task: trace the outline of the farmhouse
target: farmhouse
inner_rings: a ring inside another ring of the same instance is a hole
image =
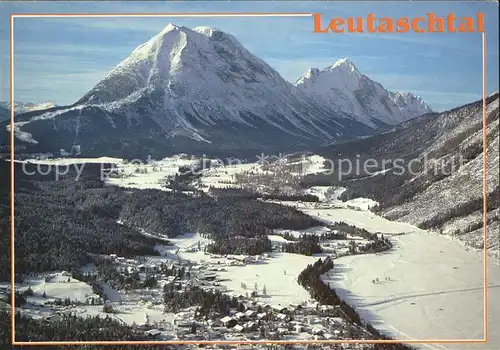
[[[240,325],[235,325],[233,328],[234,331],[237,332],[242,332],[244,329],[244,327]]]
[[[160,335],[161,333],[160,331],[156,329],[151,329],[153,330],[149,330],[144,332],[146,335],[151,337],[154,338]]]
[[[255,315],[255,311],[251,310],[248,310],[244,313],[245,317],[250,318],[254,316]]]
[[[237,323],[236,319],[232,318],[234,317],[226,316],[220,320],[223,325],[228,328],[230,328],[234,327]]]

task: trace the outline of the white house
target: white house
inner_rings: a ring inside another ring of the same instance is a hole
[[[255,315],[255,311],[251,310],[248,310],[244,313],[245,317],[250,318],[254,316]]]
[[[68,152],[63,149],[60,149],[60,155],[63,157],[69,156],[72,154]]]
[[[285,314],[281,313],[280,312],[277,316],[278,319],[283,321],[287,319],[288,316]]]
[[[266,317],[267,313],[264,312],[262,313],[257,314],[257,318],[260,319],[262,319]]]
[[[238,325],[238,324],[234,326],[233,329],[236,332],[242,332],[244,329],[244,327],[240,325]]]

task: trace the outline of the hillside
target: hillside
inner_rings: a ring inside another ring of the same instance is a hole
[[[483,133],[482,100],[438,114],[428,114],[406,122],[385,133],[344,143],[331,145],[320,150],[321,154],[338,163],[338,159],[349,159],[354,163],[357,158],[361,164],[368,159],[373,159],[378,166],[340,176],[338,170],[332,175],[308,176],[303,185],[335,185],[347,188],[341,198],[367,197],[379,202],[379,212],[390,219],[411,223],[421,227],[452,235],[477,248],[481,248],[483,240],[482,230],[483,166]],[[488,248],[493,249],[498,248],[499,162],[499,98],[497,93],[487,98],[487,159],[488,223],[489,231]]]

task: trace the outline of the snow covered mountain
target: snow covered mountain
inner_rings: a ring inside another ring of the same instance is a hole
[[[43,152],[54,152],[80,145],[86,155],[99,156],[103,155],[135,157],[149,155],[166,156],[176,153],[225,153],[234,156],[244,153],[279,152],[309,149],[338,140],[374,133],[378,128],[393,125],[416,113],[417,108],[405,108],[405,101],[414,101],[407,95],[400,95],[397,106],[383,87],[364,76],[347,60],[341,60],[325,71],[312,70],[301,78],[295,86],[283,79],[277,71],[247,50],[231,35],[216,29],[206,27],[188,28],[169,24],[157,35],[138,47],[80,99],[70,106],[52,107],[44,111],[28,110],[16,117],[14,131],[18,143],[30,151]],[[324,94],[324,86],[330,86],[329,91],[335,90],[336,94]]]
[[[284,79],[269,65],[246,50],[233,36],[215,29],[204,27],[192,29],[169,24],[161,32],[137,48],[92,89],[73,105],[55,108],[43,113],[26,113],[15,129],[17,137],[46,151],[68,148],[75,143],[81,144],[84,150],[93,154],[122,154],[139,148],[161,150],[165,152],[219,150],[285,150],[305,148],[342,138],[374,132],[372,128],[316,102]]]
[[[406,120],[428,113],[432,112],[431,108],[423,101],[421,97],[416,96],[409,92],[399,92],[401,91],[393,92],[389,91],[389,95],[390,99],[394,102],[399,109],[403,118]]]
[[[15,103],[14,108],[15,113],[17,114],[29,112],[34,111],[38,111],[45,110],[51,108],[56,107],[56,103],[49,101],[44,101],[46,102],[36,103],[25,103],[21,102]],[[10,110],[10,103],[7,101],[0,101],[0,108],[8,110]]]
[[[353,116],[359,121],[371,127],[377,127],[384,124],[394,125],[432,111],[421,99],[407,92],[391,92],[387,90],[380,84],[370,79],[359,71],[355,65],[348,59],[344,58],[323,69],[311,68],[296,81],[295,85],[309,96],[334,108],[337,112]]]

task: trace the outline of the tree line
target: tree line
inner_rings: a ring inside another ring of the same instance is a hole
[[[321,280],[321,275],[333,269],[335,263],[329,258],[317,260],[314,264],[310,264],[298,275],[298,283],[308,291],[313,299],[324,305],[333,305],[338,307],[342,312],[345,318],[354,324],[364,328],[372,339],[391,339],[381,333],[372,326],[364,322],[359,315],[356,310],[340,298],[336,292]],[[412,348],[403,344],[378,344],[378,349],[412,350]]]
[[[252,199],[223,197],[213,198],[205,194],[196,197],[177,192],[170,192],[155,190],[129,190],[105,185],[101,179],[101,164],[86,164],[78,180],[76,170],[72,168],[56,182],[53,171],[43,175],[36,171],[34,163],[25,167],[29,171],[35,171],[36,175],[26,176],[21,164],[16,163],[15,174],[15,261],[17,273],[39,272],[53,270],[70,270],[86,264],[94,260],[89,254],[115,254],[126,257],[142,255],[158,255],[155,244],[168,244],[163,237],[172,237],[189,232],[203,232],[221,244],[220,248],[213,247],[222,252],[233,248],[243,254],[258,254],[264,251],[270,251],[270,246],[263,236],[271,233],[273,229],[304,229],[321,224],[317,220],[294,208]],[[9,164],[5,162],[0,167],[1,178],[0,203],[0,250],[0,280],[8,280],[10,275],[10,223]],[[151,233],[154,237],[142,235],[142,230]],[[243,239],[228,239],[232,237],[243,237]],[[116,221],[127,223],[122,225]]]
[[[206,291],[196,286],[188,288],[181,292],[177,291],[173,284],[165,284],[163,292],[165,309],[170,312],[177,312],[180,310],[197,305],[198,306],[197,311],[198,316],[205,316],[214,313],[221,315],[229,315],[231,308],[241,311],[245,310],[244,304],[239,301],[236,297],[232,297],[219,291]]]
[[[273,193],[261,193],[247,189],[242,188],[220,187],[215,187],[211,186],[209,189],[210,194],[216,197],[230,197],[237,198],[270,200],[287,201],[317,202],[319,202],[319,198],[317,196],[309,194],[295,194]]]
[[[109,317],[104,318],[97,316],[82,318],[75,315],[62,315],[49,320],[45,319],[34,319],[28,316],[16,313],[15,317],[16,335],[16,341],[22,342],[39,341],[100,341],[104,340],[109,341],[145,341],[151,339],[139,330],[123,324],[116,320]],[[0,310],[0,344],[11,344],[11,331],[10,311],[4,310]],[[155,349],[155,347],[142,345],[138,346],[119,345],[113,348],[117,349]],[[80,349],[108,349],[114,347],[104,346],[79,346]],[[48,346],[47,349],[75,349],[75,347],[64,346]],[[22,349],[21,345],[14,348]]]
[[[285,243],[281,246],[283,252],[299,254],[310,256],[314,254],[320,253],[323,251],[319,243],[321,238],[317,236],[312,234],[309,235],[305,234],[299,237],[295,242]]]

